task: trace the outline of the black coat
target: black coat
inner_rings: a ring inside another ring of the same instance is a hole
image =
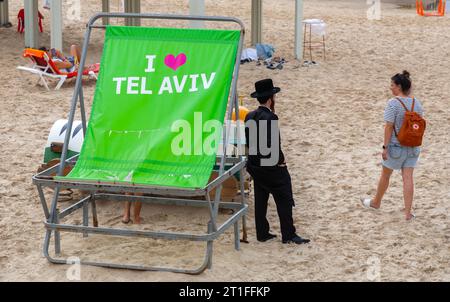
[[[279,157],[278,164],[271,166],[261,166],[261,159],[270,157],[271,154],[264,156],[259,153],[259,140],[258,138],[258,151],[256,155],[248,155],[247,170],[257,184],[263,187],[269,192],[274,195],[276,199],[284,201],[287,205],[294,205],[292,190],[291,178],[286,166],[282,167],[278,166],[281,164],[285,164],[285,158],[281,148],[281,138],[279,141]],[[245,121],[254,120],[257,122],[257,134],[259,139],[259,126],[258,121],[263,120],[268,121],[267,131],[268,139],[267,137],[268,146],[271,146],[271,131],[278,131],[279,138],[280,138],[279,129],[271,129],[270,124],[270,120],[278,120],[278,116],[272,112],[267,107],[261,106],[256,110],[248,113]],[[245,130],[247,147],[249,147],[249,130],[246,126]]]
[[[260,151],[259,133],[261,125],[259,122],[262,121],[267,124],[267,146],[269,149],[272,145],[271,138],[271,134],[272,130],[278,132],[279,142],[278,149],[279,153],[278,155],[279,157],[278,164],[285,164],[285,158],[281,148],[281,140],[279,132],[279,129],[271,129],[271,121],[278,121],[278,116],[274,113],[268,108],[264,106],[259,106],[257,110],[252,111],[247,114],[245,121],[246,123],[251,120],[256,121],[257,129],[257,154],[249,154],[248,161],[251,165],[256,166],[261,166],[261,158],[270,158],[273,154],[269,153],[268,155],[262,155]],[[246,145],[250,150],[250,142],[249,138],[250,132],[248,127],[245,128],[246,141]]]

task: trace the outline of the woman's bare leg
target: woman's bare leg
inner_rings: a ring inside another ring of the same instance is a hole
[[[134,202],[134,223],[136,224],[140,224],[141,222],[140,211],[141,213],[142,203],[140,202]]]
[[[81,50],[79,46],[77,45],[71,45],[70,52],[71,56],[73,56],[75,58],[76,62],[80,62],[81,54]]]
[[[376,208],[376,209],[380,208],[382,199],[389,186],[389,181],[392,174],[393,170],[385,167],[383,165],[381,175],[379,181],[376,194],[374,198],[371,202],[371,207]]]
[[[131,202],[127,201],[125,202],[124,203],[124,212],[122,220],[123,223],[128,223],[130,220],[130,214]]]
[[[410,220],[412,217],[411,213],[413,200],[414,190],[413,174],[414,168],[403,168],[402,170],[403,186],[403,192],[405,208],[405,216],[406,220]]]
[[[142,206],[142,202],[135,202],[134,205],[134,222],[135,224],[139,224],[141,223],[141,219],[140,214]],[[143,193],[135,193],[136,196],[143,196]]]

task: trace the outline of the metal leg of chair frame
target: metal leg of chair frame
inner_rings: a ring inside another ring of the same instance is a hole
[[[209,193],[206,193],[205,197],[208,202],[209,209],[210,213],[210,218],[212,219],[208,222],[207,227],[207,233],[209,234],[217,230],[216,219],[214,203],[212,206],[211,201],[211,199]],[[207,241],[206,254],[206,268],[211,269],[212,265],[213,242],[214,241]]]
[[[210,195],[207,193],[206,192],[205,198],[208,202],[208,205],[210,213],[212,230],[216,231],[216,221],[214,213],[215,213],[214,208],[214,207],[211,203]],[[210,232],[208,228],[208,233],[212,232],[211,230]]]
[[[311,62],[313,61],[312,52],[312,26],[310,23],[309,28],[309,42],[310,56]]]
[[[219,208],[220,201],[222,189],[223,187],[221,183],[216,189],[215,194],[213,207],[213,222],[214,222],[213,226],[213,230],[214,232],[217,231],[217,220]]]
[[[56,187],[55,189],[50,211],[50,215],[47,221],[52,223],[56,223],[58,213],[57,212],[57,202],[59,195],[60,188]],[[53,259],[52,259],[49,254],[49,248],[51,235],[52,231],[48,229],[47,229],[44,241],[43,252],[44,255],[51,263]],[[60,250],[59,236],[56,236],[56,229],[55,232],[55,252],[56,252],[58,246]],[[62,262],[60,263],[64,263],[66,262]]]
[[[61,245],[60,240],[61,242],[61,237],[60,232],[55,230],[55,253],[56,255],[60,255],[61,253]],[[57,208],[55,214],[55,223],[59,223],[59,211]]]
[[[323,47],[324,61],[326,60],[326,56],[325,41],[325,35],[323,35]]]
[[[208,241],[207,244],[207,268],[210,269],[211,269],[212,265],[212,254],[213,250],[212,241]],[[207,228],[207,232],[208,234],[211,233],[213,229],[212,225],[212,221],[209,221],[208,224]],[[209,253],[208,254],[208,249],[211,252]]]
[[[245,169],[241,169],[240,172],[240,182],[241,200],[241,204],[245,205]],[[247,243],[248,243],[247,235],[246,222],[246,215],[243,215],[242,218],[242,227],[243,233],[242,238],[242,242]]]
[[[43,191],[42,186],[38,185],[37,187],[39,196],[44,213],[46,221],[47,220],[48,220],[50,216],[47,204],[46,203],[45,196]]]
[[[303,58],[305,57],[306,45],[306,29],[307,31],[306,22],[304,25],[304,30],[303,45]]]
[[[83,226],[89,226],[89,206],[88,202],[84,202],[83,205]],[[86,232],[84,232],[83,235],[83,237],[88,237],[88,233]]]

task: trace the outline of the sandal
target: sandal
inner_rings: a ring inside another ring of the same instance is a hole
[[[410,215],[412,216],[408,219],[407,220],[408,222],[416,219],[416,215],[412,213]]]
[[[367,208],[376,209],[372,207],[371,202],[372,202],[371,198],[360,198],[361,203],[363,206],[363,207]]]
[[[310,61],[306,60],[303,62],[303,66],[305,67],[314,66],[318,66],[319,64],[319,63],[315,61]]]
[[[279,70],[283,69],[283,65],[280,63],[269,63],[271,64],[267,65],[267,68],[274,70],[275,69],[281,69]]]

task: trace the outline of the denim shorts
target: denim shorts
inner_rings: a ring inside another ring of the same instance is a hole
[[[399,170],[403,168],[415,168],[417,164],[420,153],[421,152],[420,147],[408,147],[402,146],[398,144],[388,144],[388,159],[382,161],[382,165],[390,169],[395,170]]]
[[[69,62],[73,65],[75,65],[75,60],[74,56],[69,56],[67,57],[66,57]]]

